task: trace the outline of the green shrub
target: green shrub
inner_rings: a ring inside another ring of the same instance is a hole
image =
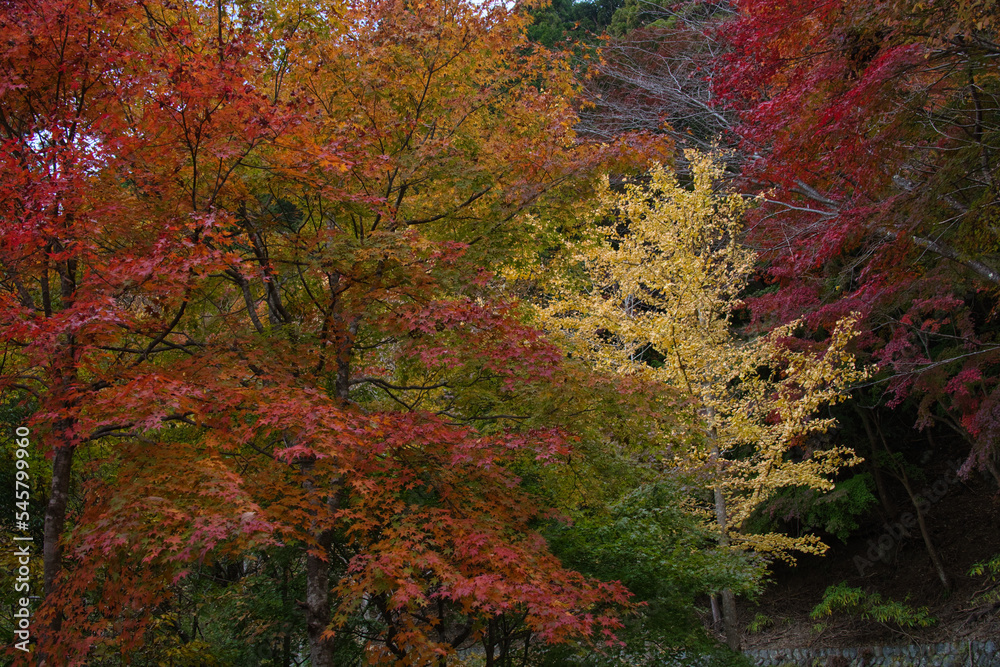
[[[991,585],[990,589],[980,592],[973,596],[971,602],[977,605],[985,605],[1000,602],[1000,559],[1000,554],[996,554],[991,559],[973,564],[968,573],[969,576],[985,576]]]
[[[861,589],[847,586],[844,581],[834,586],[828,587],[821,602],[812,611],[810,616],[815,620],[840,612],[885,624],[893,624],[901,628],[928,627],[936,623],[936,619],[930,616],[927,607],[915,608],[899,601],[887,600],[877,593],[868,593]]]
[[[774,625],[774,620],[765,614],[758,612],[751,621],[748,626],[749,633],[758,633]]]

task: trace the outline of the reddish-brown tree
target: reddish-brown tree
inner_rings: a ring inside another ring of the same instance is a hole
[[[562,357],[523,324],[491,269],[514,263],[532,243],[546,243],[572,214],[598,165],[645,149],[643,144],[609,148],[582,146],[573,135],[572,79],[561,57],[531,50],[524,40],[525,15],[497,4],[359,2],[335,8],[186,3],[81,3],[66,1],[3,8],[2,113],[4,175],[1,184],[4,390],[34,396],[38,407],[31,420],[54,459],[45,534],[45,592],[39,650],[48,664],[77,664],[113,650],[127,654],[143,645],[191,569],[278,545],[298,549],[306,572],[304,616],[313,666],[331,665],[336,632],[354,631],[374,660],[424,664],[480,640],[489,654],[512,641],[607,640],[616,623],[608,606],[627,604],[623,587],[591,581],[562,568],[530,526],[545,508],[520,487],[512,466],[558,461],[573,446],[557,374]],[[66,519],[72,479],[81,479],[79,512]]]

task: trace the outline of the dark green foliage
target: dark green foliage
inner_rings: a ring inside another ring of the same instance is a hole
[[[774,620],[766,614],[760,613],[758,612],[748,625],[748,631],[751,633],[758,633],[774,625]]]
[[[8,503],[0,514],[0,530],[9,531],[15,530],[13,501],[15,497],[16,472],[15,457],[16,442],[15,429],[26,425],[35,408],[31,403],[14,399],[0,403],[0,493]],[[29,465],[27,469],[31,488],[29,503],[29,532],[37,544],[41,544],[45,502],[45,475],[47,468],[44,457],[38,447],[38,436],[33,433],[29,436]]]
[[[834,536],[843,542],[859,527],[858,519],[866,515],[869,509],[878,502],[873,493],[874,485],[869,473],[861,473],[838,483],[833,491],[822,493],[806,487],[789,487],[776,494],[753,515],[747,525],[752,532],[761,533],[784,530],[802,533],[821,531]]]
[[[651,642],[661,650],[642,659],[654,660],[648,664],[670,664],[667,657],[680,654],[708,656],[718,649],[706,635],[694,612],[695,597],[729,588],[738,594],[754,593],[759,587],[762,565],[741,552],[719,550],[715,545],[715,537],[686,505],[684,491],[671,480],[641,486],[626,494],[605,513],[582,513],[572,526],[554,526],[549,533],[554,550],[567,566],[605,580],[621,580],[645,605],[639,616],[625,620],[626,627],[619,635],[626,645],[623,651],[635,659],[644,654]],[[589,656],[585,664],[616,664],[611,656]],[[728,657],[721,662],[708,662],[704,664],[731,664]]]
[[[294,544],[269,549],[237,559],[223,557],[190,572],[173,587],[174,598],[152,624],[143,648],[130,663],[141,667],[166,664],[185,666],[237,665],[241,667],[278,667],[296,663],[288,661],[301,653],[305,630],[301,614],[297,613],[299,602],[305,598],[305,584],[302,563],[296,556]],[[337,665],[356,665],[361,663],[361,650],[349,633],[342,633],[335,637]],[[120,664],[116,655],[93,663],[109,667]]]
[[[553,0],[551,5],[535,11],[535,23],[528,28],[527,34],[530,40],[551,48],[563,41],[580,41],[596,43],[596,37],[602,34],[609,25],[616,12],[623,4],[623,0],[595,0],[591,2],[575,2],[571,0]]]

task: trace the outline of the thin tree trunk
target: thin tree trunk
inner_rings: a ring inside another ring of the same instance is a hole
[[[931,538],[920,503],[913,490],[903,465],[896,466],[901,481],[915,511],[920,530],[927,552],[938,577],[946,591],[952,591],[952,583],[944,567],[943,562]],[[895,462],[894,458],[882,431],[878,419],[873,419],[874,426],[884,448],[889,455],[891,460]]]
[[[332,644],[322,638],[330,623],[331,606],[330,595],[330,572],[329,553],[334,534],[332,527],[321,528],[316,538],[322,554],[308,554],[306,560],[306,615],[312,667],[333,667]],[[349,402],[351,364],[351,354],[360,319],[355,317],[346,327],[339,312],[339,274],[327,274],[331,295],[330,315],[339,326],[337,342],[337,361],[336,394],[345,407]],[[334,481],[327,497],[327,508],[331,519],[338,508],[343,490],[342,479]],[[303,473],[311,473],[315,460],[303,463]],[[313,479],[309,475],[304,484],[308,491],[314,491]]]
[[[723,615],[727,644],[730,649],[738,652],[741,648],[741,637],[739,631],[737,622],[738,618],[735,596],[731,589],[726,589],[721,592]]]
[[[740,636],[737,624],[737,611],[734,593],[729,589],[724,589],[721,594],[723,626],[727,644],[732,651],[740,651]],[[714,495],[716,518],[720,533],[719,544],[721,548],[726,549],[730,543],[728,535],[728,518],[725,499],[721,486],[717,486],[713,489]],[[705,412],[709,425],[708,435],[711,442],[711,459],[716,469],[716,473],[721,478],[722,469],[721,456],[716,427],[714,426],[715,412],[713,406],[706,406]]]
[[[726,589],[721,592],[722,616],[727,645],[734,651],[740,651],[740,637],[737,624],[737,614],[735,597],[731,589]],[[728,528],[728,520],[725,499],[721,486],[713,488],[716,518],[720,533],[719,542],[720,547],[725,548],[729,547]],[[712,443],[711,456],[716,466],[717,472],[721,472],[721,454],[718,443],[716,431],[713,425],[708,433]],[[714,418],[714,411],[709,407],[709,419]]]
[[[487,623],[487,631],[485,641],[485,667],[495,667],[494,654],[494,648],[493,631],[495,623],[494,619],[491,618]]]
[[[43,590],[46,597],[52,593],[62,566],[61,535],[64,529],[75,446],[73,431],[73,419],[68,416],[55,422],[54,434],[55,440],[50,495],[44,518],[43,535]],[[63,310],[71,307],[75,298],[77,262],[71,259],[56,265],[60,278],[60,297]],[[77,381],[75,366],[75,335],[69,333],[64,360],[65,366],[58,385],[63,397],[67,397]],[[46,248],[46,262],[50,251],[63,252],[66,248],[54,238]],[[61,626],[62,614],[56,613],[51,629],[58,632]],[[73,399],[64,399],[62,406],[66,411],[73,407]],[[46,316],[51,315],[51,309],[46,307]],[[60,207],[56,204],[56,214]]]
[[[869,440],[871,454],[868,461],[881,505],[886,515],[886,520],[894,519],[899,514],[899,509],[888,494],[881,469],[876,460],[877,446],[875,437],[870,425],[868,416],[861,407],[854,403],[854,407],[860,418]]]
[[[50,494],[44,517],[43,536],[43,592],[47,603],[57,599],[54,594],[56,583],[62,568],[61,535],[64,529],[71,477],[72,465],[75,449],[74,444],[64,444],[56,447],[53,458]],[[61,607],[54,608],[49,625],[46,629],[47,633],[56,634],[60,632],[64,618]],[[57,438],[69,433],[69,420],[62,420],[55,430]],[[45,653],[41,652],[38,657],[40,665],[50,664]]]
[[[938,552],[931,539],[925,520],[924,515],[920,508],[920,504],[912,490],[904,470],[902,471],[904,487],[915,509],[920,530],[926,549],[937,574],[946,591],[952,591],[952,583],[944,567]]]
[[[740,637],[737,624],[737,611],[734,593],[729,589],[725,589],[721,593],[723,626],[727,644],[731,650],[740,651]],[[724,548],[730,546],[727,532],[727,515],[724,496],[721,489],[717,487],[714,490],[717,523],[720,529],[719,545]],[[718,457],[718,447],[714,444],[713,449],[714,454]]]
[[[871,466],[872,474],[881,505],[886,514],[887,519],[897,516],[899,512],[898,508],[893,500],[888,494],[880,466],[872,460]]]

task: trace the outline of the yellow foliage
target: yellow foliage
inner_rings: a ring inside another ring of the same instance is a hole
[[[712,156],[687,151],[693,177],[687,186],[662,166],[652,168],[647,184],[628,185],[619,193],[605,183],[595,216],[605,237],[577,243],[572,252],[585,277],[583,286],[563,278],[552,301],[539,312],[542,323],[571,353],[603,369],[643,377],[687,396],[692,406],[696,433],[661,433],[663,441],[688,443],[689,453],[673,464],[694,467],[715,464],[719,473],[712,484],[725,492],[733,542],[786,559],[791,551],[820,552],[826,548],[814,537],[740,536],[739,525],[777,489],[796,484],[829,491],[833,472],[860,461],[849,447],[839,446],[811,453],[793,452],[812,435],[830,430],[835,420],[816,416],[820,408],[842,399],[844,388],[864,377],[847,348],[853,334],[854,317],[839,322],[824,352],[799,351],[787,345],[799,323],[793,323],[751,340],[740,339],[732,330],[731,317],[754,266],[755,254],[739,242],[742,214],[751,203],[738,194],[716,191],[723,167]],[[724,459],[738,447],[747,454]]]

